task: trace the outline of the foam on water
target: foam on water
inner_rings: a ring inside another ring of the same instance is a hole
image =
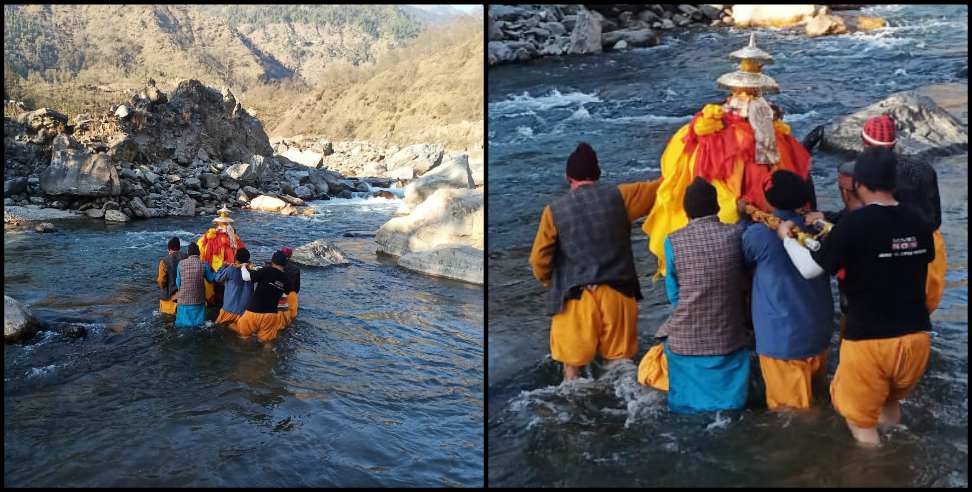
[[[521,113],[525,109],[535,112],[547,111],[553,108],[589,103],[602,102],[598,96],[577,91],[563,94],[558,89],[553,89],[547,95],[534,97],[525,92],[521,95],[515,95],[503,101],[488,104],[490,116],[513,112]]]

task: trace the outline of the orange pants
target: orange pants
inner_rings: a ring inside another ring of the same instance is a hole
[[[825,371],[828,351],[825,350],[818,355],[802,359],[783,360],[761,355],[759,357],[760,366],[766,388],[766,398],[768,409],[773,410],[785,407],[800,409],[810,408],[812,401],[812,379]]]
[[[229,326],[234,325],[239,320],[242,315],[235,314],[227,312],[221,308],[219,314],[215,322],[217,324],[225,324]]]
[[[667,362],[664,352],[664,344],[657,344],[648,351],[640,362],[637,375],[637,381],[641,384],[663,391],[669,391],[669,378]]]
[[[292,291],[288,296],[288,311],[272,313],[256,313],[246,310],[234,325],[228,326],[244,338],[255,334],[261,342],[271,341],[276,338],[282,330],[288,326],[296,317],[298,309],[298,295]]]
[[[583,289],[581,298],[566,301],[563,311],[553,316],[551,323],[550,346],[553,359],[572,366],[583,366],[589,364],[598,352],[605,359],[611,360],[633,357],[637,350],[637,302],[634,298],[626,296],[606,285],[598,285],[593,290]]]
[[[836,411],[853,424],[862,428],[873,428],[877,423],[882,408],[887,402],[901,400],[911,392],[925,371],[930,353],[930,335],[923,331],[893,338],[855,341],[842,339],[838,367],[830,387],[831,399]]]
[[[943,295],[945,287],[945,278],[947,267],[947,254],[946,247],[941,232],[937,229],[933,234],[934,245],[935,249],[935,259],[928,266],[926,281],[926,306],[930,313],[936,310]]]

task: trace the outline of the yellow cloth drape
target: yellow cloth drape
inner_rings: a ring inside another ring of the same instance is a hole
[[[689,123],[680,128],[669,141],[661,157],[661,169],[663,180],[658,189],[655,205],[641,228],[649,237],[649,250],[659,259],[655,278],[665,275],[664,241],[670,233],[687,225],[688,219],[683,207],[685,190],[695,177],[695,165],[699,151],[699,146],[690,154],[686,154],[683,139],[689,131]],[[739,219],[736,207],[737,197],[741,196],[744,164],[741,158],[736,158],[730,178],[723,180],[713,180],[711,184],[715,187],[720,209],[719,220],[730,225]],[[703,117],[700,121],[708,119]]]

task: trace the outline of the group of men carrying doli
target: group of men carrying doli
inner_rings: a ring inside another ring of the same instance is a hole
[[[547,313],[552,316],[550,339],[551,358],[564,364],[564,380],[576,379],[598,352],[605,360],[630,359],[637,353],[638,300],[642,298],[631,247],[630,224],[647,215],[643,226],[674,310],[654,336],[663,342],[650,348],[641,361],[636,378],[642,384],[668,392],[668,407],[677,413],[741,409],[747,402],[753,346],[766,388],[766,403],[769,409],[806,409],[812,405],[812,379],[825,375],[834,314],[829,274],[838,277],[841,309],[839,362],[829,389],[832,402],[858,442],[880,444],[876,427],[900,422],[899,401],[911,392],[925,371],[930,351],[930,313],[936,309],[943,293],[946,264],[937,177],[930,165],[897,157],[895,122],[885,115],[869,119],[862,130],[864,152],[838,169],[838,188],[846,208],[836,213],[817,212],[810,170],[810,155],[762,94],[779,91],[774,81],[759,70],[773,59],[750,40],[749,46],[732,54],[742,60],[742,70],[721,76],[718,84],[732,92],[724,104],[709,104],[673,136],[662,154],[659,180],[609,186],[598,183],[600,170],[594,149],[582,142],[567,160],[566,173],[571,191],[544,208],[530,258],[535,277],[548,287]]]
[[[245,339],[255,335],[260,342],[270,342],[295,319],[298,309],[298,294],[300,287],[300,270],[290,259],[293,249],[285,247],[273,254],[270,262],[261,269],[250,263],[250,253],[231,224],[230,211],[224,206],[213,221],[216,225],[194,243],[189,243],[186,253],[182,253],[179,237],[172,237],[168,243],[168,254],[159,261],[157,280],[160,290],[160,313],[175,316],[174,326],[178,328],[200,327],[206,323],[206,308],[219,309],[214,324],[225,326]]]

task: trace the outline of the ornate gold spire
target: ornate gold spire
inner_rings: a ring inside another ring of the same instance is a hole
[[[773,57],[768,53],[758,48],[755,42],[755,33],[751,33],[749,45],[733,52],[728,56],[740,60],[740,67],[738,71],[724,74],[717,79],[717,86],[731,91],[741,89],[752,90],[772,94],[779,93],[779,87],[774,79],[761,73],[761,66],[774,63]]]

